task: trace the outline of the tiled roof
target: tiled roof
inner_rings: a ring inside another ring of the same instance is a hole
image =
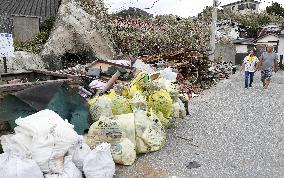
[[[254,44],[254,40],[256,39],[253,38],[246,38],[242,39],[237,39],[232,42],[235,44],[243,44],[247,45]]]
[[[58,9],[60,5],[61,0],[0,0],[0,32],[11,33],[12,31],[12,20],[11,16],[13,15],[28,16],[35,16],[40,17],[40,20],[43,21],[48,17],[54,16],[55,17],[58,11]]]
[[[276,27],[272,28],[266,27],[265,29],[265,27],[259,30],[258,34],[258,38],[262,38],[270,34],[273,34],[278,36],[284,29],[284,25],[280,24],[282,25],[276,25]]]
[[[5,14],[9,16],[14,15],[33,16],[37,16],[42,18],[43,20],[47,17],[54,16],[56,16],[59,6],[61,0],[0,0],[0,15],[1,15]]]

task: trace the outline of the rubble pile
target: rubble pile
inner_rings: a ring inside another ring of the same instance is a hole
[[[180,86],[180,92],[189,96],[190,98],[196,96],[196,94],[200,94],[204,89],[208,89],[218,81],[223,79],[228,78],[232,71],[232,67],[233,67],[232,63],[228,63],[224,62],[215,63],[211,61],[209,61],[204,51],[190,50],[186,50],[182,49],[177,52],[171,54],[156,56],[152,56],[146,55],[141,57],[141,60],[160,70],[169,67],[173,69],[177,72],[177,80]]]
[[[114,163],[124,165],[133,165],[138,155],[158,151],[163,148],[166,142],[167,129],[171,128],[188,115],[188,103],[190,98],[198,95],[203,90],[210,87],[219,80],[228,78],[231,71],[231,64],[210,62],[203,52],[182,50],[176,53],[160,56],[143,56],[137,59],[126,55],[107,61],[98,60],[86,65],[81,65],[54,72],[58,75],[72,75],[80,82],[79,91],[74,91],[70,88],[60,90],[56,90],[56,94],[49,101],[45,110],[40,110],[38,105],[33,106],[39,110],[35,115],[33,109],[22,106],[18,109],[23,113],[31,112],[31,115],[24,118],[18,118],[19,113],[7,114],[11,116],[18,116],[15,120],[14,134],[1,136],[1,143],[4,153],[0,155],[1,169],[5,169],[15,161],[19,164],[23,164],[24,168],[16,174],[30,177],[69,178],[71,174],[74,178],[88,177],[112,177],[114,173]],[[46,93],[47,88],[44,84],[35,91],[42,93]],[[35,98],[31,98],[31,103],[38,103]],[[50,91],[54,85],[46,85]],[[70,107],[77,105],[71,112]],[[29,88],[24,91],[34,91]],[[91,115],[88,121],[88,114]],[[79,102],[83,100],[84,104]]]

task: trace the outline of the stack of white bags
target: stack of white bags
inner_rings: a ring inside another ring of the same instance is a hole
[[[4,178],[83,178],[83,174],[87,178],[109,178],[113,177],[115,170],[115,165],[112,158],[110,150],[110,145],[106,143],[97,146],[94,150],[90,150],[89,146],[84,143],[82,136],[77,135],[73,128],[74,126],[65,121],[56,113],[50,110],[44,110],[24,118],[20,118],[16,120],[15,134],[5,135],[0,138],[4,153],[0,155],[0,177]]]

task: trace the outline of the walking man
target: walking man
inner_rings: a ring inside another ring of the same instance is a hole
[[[252,50],[250,50],[249,53],[249,55],[244,58],[243,63],[241,68],[241,72],[244,68],[245,70],[245,88],[248,89],[248,87],[252,87],[253,80],[254,74],[258,68],[258,64],[259,62],[258,58],[254,55],[254,51]]]
[[[278,57],[276,53],[274,52],[273,51],[273,47],[274,46],[270,45],[267,47],[267,51],[263,53],[260,57],[260,61],[261,75],[261,80],[263,84],[264,89],[267,89],[270,83],[271,77],[272,77],[272,73],[274,70],[275,74],[278,70]]]

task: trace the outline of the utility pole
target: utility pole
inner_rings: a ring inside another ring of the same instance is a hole
[[[219,4],[218,0],[213,0],[213,5],[212,16],[211,33],[211,37],[210,42],[211,50],[209,58],[211,61],[215,61],[215,57],[216,41],[216,31],[217,15],[217,8],[219,5]]]

